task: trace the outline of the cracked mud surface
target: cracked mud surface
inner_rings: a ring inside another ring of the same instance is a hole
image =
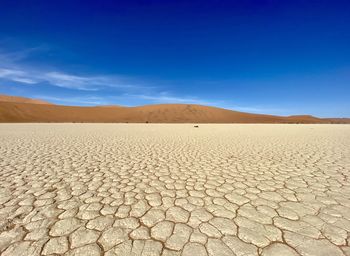
[[[0,251],[2,256],[15,255],[146,255],[214,255],[263,256],[315,255],[350,256],[350,126],[344,125],[200,125],[196,130],[193,125],[93,124],[2,124],[0,128]]]

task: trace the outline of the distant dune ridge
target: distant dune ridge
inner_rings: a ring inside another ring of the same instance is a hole
[[[49,103],[49,102],[37,99],[34,99],[22,97],[12,96],[4,95],[0,95],[0,102],[10,102],[23,103],[40,104],[52,105],[52,103]]]
[[[287,117],[239,112],[215,107],[189,104],[169,104],[149,105],[134,107],[109,106],[84,107],[55,105],[45,101],[29,98],[0,95],[0,122],[76,122],[107,123],[173,123],[350,123],[350,118],[319,118],[308,115],[289,116]]]

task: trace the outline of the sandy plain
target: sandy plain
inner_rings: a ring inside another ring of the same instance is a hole
[[[188,124],[3,124],[0,127],[0,251],[2,256],[15,255],[129,255],[210,255],[267,256],[312,255],[337,256],[350,254],[350,125],[265,125],[251,124],[239,125],[201,124],[198,129]]]

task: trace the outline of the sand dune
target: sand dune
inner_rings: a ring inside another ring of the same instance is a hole
[[[63,106],[51,104],[47,102],[17,97],[5,96],[0,97],[0,122],[110,122],[123,123],[127,122],[134,123],[233,123],[332,123],[330,122],[343,123],[350,122],[350,119],[323,119],[307,115],[283,117],[279,116],[255,114],[246,113],[206,106],[189,104],[168,104],[150,105],[135,107],[107,106],[91,107]]]
[[[38,99],[34,99],[23,97],[13,96],[5,95],[1,95],[0,93],[0,102],[8,102],[23,103],[38,104],[53,105],[52,103]]]

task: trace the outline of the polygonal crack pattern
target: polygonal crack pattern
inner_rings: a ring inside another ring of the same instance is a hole
[[[0,132],[0,255],[109,255],[182,255],[215,256],[227,255],[248,256],[267,255],[274,256],[315,255],[350,256],[350,125],[201,125],[195,130],[192,125],[147,124],[1,124]]]

